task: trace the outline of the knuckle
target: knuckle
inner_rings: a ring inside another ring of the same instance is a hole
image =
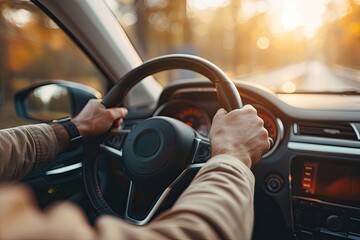
[[[107,110],[107,116],[109,119],[113,119],[114,117],[114,115],[113,111],[109,110],[108,112]]]
[[[262,136],[266,139],[269,137],[268,132],[264,127],[262,131]]]
[[[126,116],[128,112],[129,111],[125,108],[120,108],[119,112],[121,116]]]
[[[257,115],[257,119],[260,125],[260,126],[264,126],[264,120],[258,116]]]
[[[248,104],[249,105],[245,105],[242,109],[246,112],[253,113],[257,113],[257,111],[252,105]]]

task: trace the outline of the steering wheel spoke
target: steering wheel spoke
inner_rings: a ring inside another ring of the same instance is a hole
[[[157,211],[163,203],[167,196],[171,188],[166,188],[162,190],[152,186],[137,184],[131,181],[128,193],[128,197],[125,212],[125,220],[131,223],[138,225],[144,225],[150,221],[155,215]]]
[[[130,131],[128,130],[117,130],[112,132],[107,136],[102,144],[100,144],[100,148],[103,150],[113,154],[117,156],[122,157],[123,153],[123,151],[122,151],[125,140]]]
[[[130,184],[125,212],[125,217],[124,217],[126,221],[136,225],[144,225],[148,223],[155,217],[160,213],[169,208],[173,205],[180,195],[191,182],[199,170],[203,167],[205,163],[194,163],[188,165],[184,170],[168,187],[164,188],[159,188],[148,186],[146,186],[132,182]]]

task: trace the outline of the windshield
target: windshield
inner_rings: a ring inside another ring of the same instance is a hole
[[[291,93],[296,92],[360,92],[360,0],[203,0],[106,0],[107,4],[118,19],[143,60],[164,54],[175,53],[185,53],[198,55],[215,63],[235,80],[251,81],[269,88],[277,92]],[[185,71],[161,74],[155,78],[164,86],[170,81],[180,78],[192,78],[197,76]]]

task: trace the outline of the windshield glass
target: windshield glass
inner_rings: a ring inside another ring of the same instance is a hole
[[[106,0],[107,4],[122,25],[143,60],[164,54],[175,53],[185,53],[198,55],[212,61],[225,71],[229,76],[236,80],[250,81],[267,87],[277,92],[291,93],[296,92],[329,92],[360,91],[360,0],[200,0]],[[156,76],[159,82],[165,86],[171,80],[197,77],[193,74],[185,71],[181,71],[175,74],[169,73]]]

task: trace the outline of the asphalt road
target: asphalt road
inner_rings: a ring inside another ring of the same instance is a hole
[[[296,87],[296,91],[313,91],[317,92],[330,91],[330,92],[349,91],[353,90],[357,88],[360,92],[360,71],[339,66],[329,66],[319,61],[307,61],[302,63],[292,65],[279,69],[253,75],[254,76],[246,76],[238,78],[239,80],[248,81],[259,84],[277,91],[281,91],[282,85],[288,82],[294,83]]]

